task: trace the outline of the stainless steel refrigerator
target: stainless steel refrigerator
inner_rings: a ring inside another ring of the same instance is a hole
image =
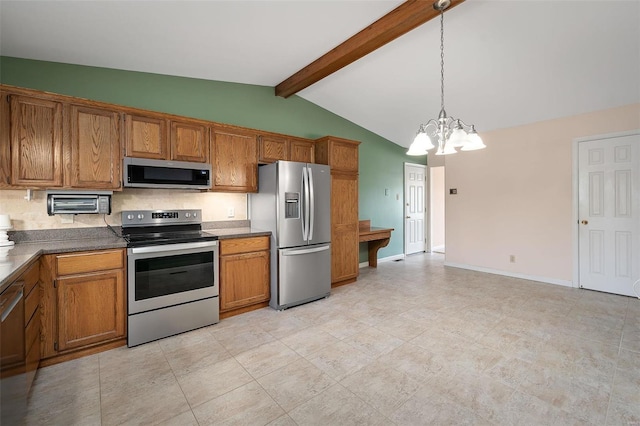
[[[331,285],[331,222],[330,213],[331,179],[329,166],[287,161],[278,161],[274,164],[259,166],[259,193],[250,195],[249,204],[250,218],[252,227],[271,231],[271,307],[280,310],[329,296]]]

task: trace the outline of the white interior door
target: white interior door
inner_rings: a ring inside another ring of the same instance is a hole
[[[405,163],[405,254],[407,255],[425,251],[425,224],[426,220],[425,215],[426,166]]]
[[[606,292],[633,296],[633,284],[640,276],[640,135],[636,134],[581,142],[578,143],[578,160],[579,280],[580,287]]]

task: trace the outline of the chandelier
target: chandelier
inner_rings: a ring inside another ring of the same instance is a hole
[[[434,141],[437,141],[437,148],[436,155],[444,155],[456,153],[458,148],[463,151],[468,151],[482,149],[486,147],[475,129],[474,125],[470,125],[459,119],[447,116],[444,107],[444,27],[443,23],[444,11],[450,6],[450,0],[436,0],[433,5],[434,9],[440,11],[440,30],[441,84],[441,108],[438,119],[431,119],[425,124],[421,124],[416,136],[406,155],[426,155],[428,150],[435,148]]]

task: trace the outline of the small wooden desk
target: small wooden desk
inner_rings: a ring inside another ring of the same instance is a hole
[[[390,240],[391,232],[395,229],[391,228],[386,228],[370,227],[370,220],[361,220],[359,223],[359,242],[368,242],[368,254],[369,266],[375,268],[377,267],[377,253],[379,249],[388,245]]]

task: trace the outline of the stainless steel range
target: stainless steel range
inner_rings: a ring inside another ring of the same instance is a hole
[[[219,322],[218,245],[217,236],[201,231],[201,210],[137,210],[133,211],[122,211],[122,223],[123,235],[127,242],[128,334],[128,347],[134,346]]]

